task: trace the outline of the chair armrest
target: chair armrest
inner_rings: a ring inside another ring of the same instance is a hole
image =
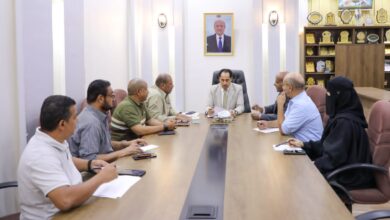
[[[378,219],[389,218],[390,216],[390,210],[374,210],[376,211],[372,211],[358,215],[357,217],[356,215],[356,220],[371,220]]]
[[[388,170],[385,168],[384,167],[372,164],[362,163],[354,163],[356,164],[352,164],[344,166],[333,171],[329,174],[326,177],[327,180],[330,181],[336,176],[346,171],[355,170],[361,170],[363,169],[381,173],[385,175],[388,175]]]
[[[9,181],[11,182],[6,182],[0,183],[0,189],[12,187],[17,187],[18,185],[16,181]]]

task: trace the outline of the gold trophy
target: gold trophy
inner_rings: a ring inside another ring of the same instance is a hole
[[[314,62],[313,61],[310,61],[306,62],[306,72],[315,72]]]
[[[356,36],[357,38],[357,43],[365,43],[365,40],[366,36],[365,32],[361,31],[359,31]]]
[[[329,26],[334,26],[336,25],[335,21],[335,17],[334,13],[330,12],[328,14],[327,12],[326,19],[326,24],[324,25]]]
[[[387,11],[383,8],[382,8],[378,10],[377,13],[376,17],[377,23],[386,23],[388,19]]]
[[[340,33],[340,37],[338,42],[336,43],[341,44],[350,44],[353,42],[349,41],[349,32],[347,31],[341,31]]]
[[[322,34],[322,41],[318,43],[321,44],[333,44],[335,43],[331,40],[332,36],[331,32],[327,31],[324,31]]]

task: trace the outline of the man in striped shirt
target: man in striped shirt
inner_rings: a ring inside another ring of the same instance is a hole
[[[130,81],[128,85],[128,96],[116,107],[112,117],[111,126],[111,130],[112,140],[118,141],[135,139],[142,136],[155,133],[162,131],[175,130],[175,120],[166,120],[165,122],[161,122],[157,119],[151,118],[146,109],[144,103],[147,99],[148,93],[147,83],[141,79],[135,78]]]

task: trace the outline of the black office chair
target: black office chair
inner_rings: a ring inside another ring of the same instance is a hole
[[[0,189],[4,189],[13,187],[17,187],[18,185],[16,181],[10,181],[12,182],[8,182],[0,183]],[[9,215],[1,217],[0,216],[0,220],[19,220],[20,213],[16,213],[14,214]]]
[[[375,220],[379,219],[390,218],[390,210],[374,210],[376,211],[372,211],[365,213],[361,214],[357,216],[356,215],[356,220]]]
[[[244,112],[246,113],[250,113],[251,111],[251,109],[249,99],[248,97],[246,84],[244,72],[241,70],[232,70],[233,74],[233,79],[232,81],[233,83],[241,85],[243,89],[244,103]],[[219,70],[218,71],[214,71],[212,81],[212,85],[218,84],[219,82],[218,76]]]

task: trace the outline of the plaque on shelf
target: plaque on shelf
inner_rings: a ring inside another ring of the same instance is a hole
[[[386,31],[385,34],[386,39],[385,43],[390,43],[390,29]]]
[[[379,36],[377,34],[371,33],[373,34],[369,34],[367,37],[367,41],[372,44],[377,43],[378,43],[379,39]]]
[[[332,40],[332,36],[331,32],[327,31],[324,31],[322,34],[322,41],[318,43],[323,44],[334,44],[334,42]]]
[[[322,86],[320,87],[325,87],[324,82],[324,80],[317,80],[317,85]]]
[[[383,8],[382,8],[378,10],[377,13],[376,17],[377,23],[386,23],[388,19],[387,11]]]
[[[321,47],[320,50],[319,54],[320,56],[324,56],[329,55],[328,49],[325,47]]]
[[[353,43],[349,40],[349,32],[347,31],[341,31],[340,33],[340,37],[338,42],[336,43],[341,44],[349,44]]]
[[[309,22],[310,23],[314,25],[315,25],[319,24],[322,20],[323,18],[321,14],[318,12],[314,11],[310,13],[309,14],[307,17],[307,19]]]
[[[314,63],[313,61],[310,61],[306,62],[306,72],[311,72],[309,73],[315,72]]]
[[[326,72],[332,72],[334,69],[334,65],[332,60],[326,60],[325,62],[325,66]]]
[[[341,20],[343,23],[344,24],[349,24],[352,19],[353,16],[351,11],[347,9],[344,9],[341,14],[340,16]]]
[[[309,56],[311,56],[315,53],[314,52],[312,47],[308,47],[306,50],[306,54]]]
[[[366,36],[365,32],[361,31],[359,31],[356,36],[357,38],[357,43],[365,43],[365,40]]]
[[[321,60],[319,60],[318,62],[317,60],[316,67],[316,71],[319,72],[324,72],[325,70],[325,62]]]
[[[386,47],[385,50],[385,55],[390,55],[390,48],[388,47]]]
[[[306,83],[309,87],[315,85],[315,81],[313,77],[309,77],[306,82]]]
[[[328,50],[328,55],[335,55],[335,48],[334,47],[330,47]]]
[[[335,17],[334,13],[330,12],[328,14],[327,12],[326,19],[326,24],[324,25],[329,26],[334,26],[336,25],[335,21]]]
[[[314,33],[306,33],[306,43],[309,44],[315,44],[315,40]]]

